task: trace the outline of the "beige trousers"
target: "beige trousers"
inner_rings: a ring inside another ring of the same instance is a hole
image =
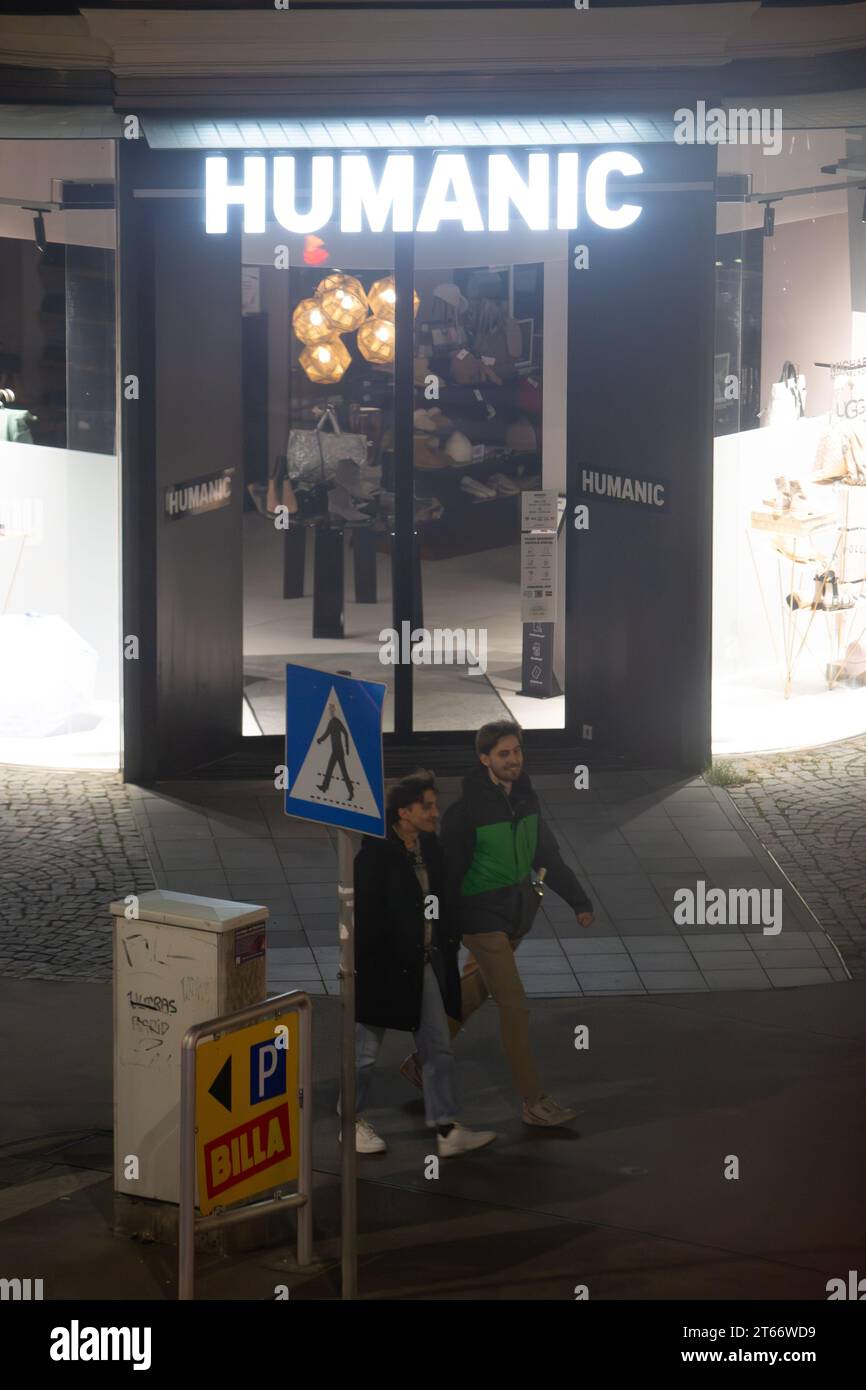
[[[498,1006],[502,1046],[511,1071],[515,1091],[522,1098],[534,1101],[543,1093],[540,1078],[532,1053],[529,1036],[529,1007],[515,959],[514,953],[519,943],[514,941],[504,932],[466,934],[462,940],[470,953],[461,977],[462,1024],[449,1018],[449,1027],[453,1038],[488,997],[492,997]]]

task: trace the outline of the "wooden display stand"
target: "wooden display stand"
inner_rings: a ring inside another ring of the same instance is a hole
[[[763,511],[752,511],[750,521],[751,529],[772,536],[777,557],[780,595],[784,592],[783,563],[790,561],[787,590],[789,596],[798,592],[798,567],[808,566],[813,570],[817,567],[819,574],[834,573],[837,586],[849,586],[864,580],[849,580],[846,573],[849,529],[850,487],[843,484],[841,518],[834,513],[800,517]],[[789,698],[797,663],[805,647],[815,618],[833,619],[833,656],[826,669],[827,688],[832,690],[844,674],[846,653],[852,642],[860,642],[866,627],[854,636],[851,630],[851,621],[857,610],[854,599],[833,605],[829,581],[824,590],[830,601],[823,609],[806,606],[797,609],[784,602],[783,621],[784,649],[784,698]],[[818,551],[817,533],[832,527],[837,529],[831,553]],[[805,612],[809,615],[803,630],[801,618]]]

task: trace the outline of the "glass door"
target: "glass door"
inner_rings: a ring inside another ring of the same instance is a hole
[[[333,218],[314,235],[289,235],[277,224],[243,240],[239,272],[244,316],[245,488],[244,541],[244,734],[281,734],[284,727],[284,670],[289,661],[386,683],[385,728],[398,745],[420,736],[466,735],[493,718],[515,718],[528,730],[565,728],[564,664],[565,548],[562,531],[566,470],[567,232],[467,232],[452,217],[431,232],[343,232],[337,199]],[[485,200],[486,158],[472,170],[479,199]],[[376,178],[385,155],[370,160]],[[312,191],[298,187],[298,208]]]
[[[493,719],[514,718],[527,729],[564,729],[565,538],[560,522],[564,513],[566,473],[567,232],[512,231],[472,232],[445,222],[439,232],[415,235],[415,289],[419,302],[414,341],[413,479],[415,540],[418,552],[415,607],[425,651],[413,668],[413,728],[422,733],[468,732]],[[486,159],[475,161],[473,182],[481,201],[485,196]],[[509,151],[519,169],[521,154]]]
[[[285,728],[285,665],[290,662],[386,683],[384,729],[394,731],[395,667],[382,661],[382,633],[392,622],[395,483],[394,478],[394,238],[390,233],[345,235],[341,230],[338,202],[332,220],[315,235],[292,235],[274,223],[261,235],[245,236],[239,273],[244,317],[245,486],[244,542],[243,733],[281,735]],[[303,206],[310,189],[299,186],[296,205]]]

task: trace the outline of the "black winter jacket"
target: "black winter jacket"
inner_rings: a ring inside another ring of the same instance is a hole
[[[356,1021],[376,1027],[413,1031],[420,1025],[424,966],[424,898],[410,855],[392,831],[386,839],[365,837],[354,863],[355,911]],[[451,931],[445,899],[445,882],[442,850],[435,834],[420,834],[420,847],[427,867],[430,893],[438,899],[439,919],[432,919],[433,939],[439,950],[440,983],[447,1015],[459,1021],[461,1014],[458,960],[459,936]]]

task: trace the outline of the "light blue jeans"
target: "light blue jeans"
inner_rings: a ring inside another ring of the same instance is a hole
[[[432,965],[428,963],[424,968],[421,1021],[413,1036],[421,1062],[424,1101],[427,1126],[432,1127],[455,1123],[456,1117],[453,1084],[454,1061],[447,1017],[439,984]],[[356,1023],[356,1114],[360,1117],[363,1113],[369,1092],[373,1071],[386,1029]]]

